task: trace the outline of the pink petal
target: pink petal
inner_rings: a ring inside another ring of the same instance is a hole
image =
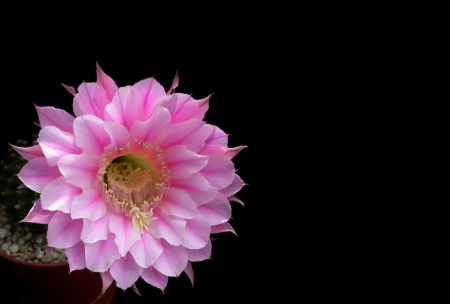
[[[207,126],[210,131],[210,133],[205,141],[205,146],[201,151],[203,154],[205,150],[214,150],[221,151],[224,153],[227,151],[228,147],[228,135],[224,133],[221,129],[215,126],[207,124]],[[211,147],[215,147],[216,148],[211,148]]]
[[[168,91],[167,90],[167,95],[173,94],[171,93],[178,87],[179,83],[179,81],[178,72],[176,71],[174,79],[172,84]]]
[[[54,212],[42,209],[41,203],[41,199],[38,199],[33,205],[28,214],[24,219],[19,222],[25,222],[43,224],[48,224],[54,214]]]
[[[89,270],[97,272],[103,272],[109,269],[111,265],[116,259],[120,258],[120,253],[119,255],[118,249],[114,241],[114,234],[109,234],[107,240],[98,241],[98,242],[90,244],[91,243],[85,243],[86,266]]]
[[[100,296],[103,295],[108,288],[113,282],[114,280],[109,271],[105,271],[100,273],[102,280],[102,291]]]
[[[216,187],[218,190],[223,189],[228,186],[233,182],[235,174],[234,165],[232,161],[226,157],[222,155],[218,154],[211,154],[207,164],[201,171],[202,175],[207,179],[211,186]]]
[[[71,93],[74,97],[77,93],[74,87],[68,85],[62,84],[63,87],[70,93]]]
[[[204,247],[210,240],[209,238],[211,230],[211,227],[208,220],[202,215],[198,214],[197,218],[187,220],[186,224],[185,233],[185,242],[184,246],[188,249],[199,249]]]
[[[243,207],[244,205],[244,204],[240,199],[235,196],[230,196],[229,198],[228,196],[228,200],[231,202],[232,201],[240,203]]]
[[[109,232],[109,213],[107,213],[97,220],[93,221],[88,219],[83,219],[83,229],[81,234],[81,238],[83,242],[88,243],[94,243],[103,240],[107,240]]]
[[[44,259],[45,261],[49,261],[50,257],[51,252],[52,254],[53,248],[54,247],[46,246],[45,250],[45,254]]]
[[[160,210],[166,214],[170,215],[174,215],[186,219],[191,219],[197,216],[197,206],[193,200],[189,196],[187,192],[181,189],[170,187],[168,193],[163,199],[164,202],[159,206]]]
[[[90,115],[86,115],[81,117],[77,117],[74,122],[74,131],[77,145],[86,152],[101,154],[103,153],[104,149],[110,142],[110,138],[108,134],[104,128],[104,121],[97,117]]]
[[[103,72],[98,63],[96,63],[97,72],[97,84],[98,84],[103,87],[107,94],[108,100],[112,100],[114,96],[118,89],[118,87],[112,78]]]
[[[132,286],[133,291],[140,296],[141,296],[141,294],[138,289],[135,283],[133,283]]]
[[[90,188],[94,185],[98,185],[97,174],[99,167],[100,163],[100,159],[98,155],[90,153],[83,153],[79,155],[66,155],[60,160],[58,165],[59,169],[65,178],[67,182],[72,184],[81,188]]]
[[[70,269],[70,273],[71,272],[75,270],[80,270],[86,268],[85,249],[83,242],[79,242],[73,246],[65,249],[65,254],[66,254]]]
[[[76,219],[81,218],[85,218],[90,220],[95,221],[104,216],[107,210],[107,204],[101,191],[101,190],[94,188],[90,188],[88,189],[84,189],[82,194],[78,196],[73,200],[71,208],[71,212],[72,218]]]
[[[145,231],[142,235],[140,239],[134,243],[131,247],[129,251],[138,265],[144,268],[150,267],[156,260],[162,252],[163,248],[159,240],[153,237],[149,232]]]
[[[164,240],[161,240],[161,243],[164,249],[160,256],[153,265],[154,268],[163,274],[169,276],[179,276],[186,267],[188,262],[187,257],[186,249],[182,246],[173,246],[168,243]]]
[[[52,107],[41,107],[35,106],[38,114],[40,125],[41,127],[54,126],[58,128],[62,131],[73,133],[73,122],[75,117],[63,110]]]
[[[210,132],[210,128],[205,127],[205,123],[201,120],[197,119],[190,120],[175,124],[172,125],[171,131],[160,147],[164,149],[174,145],[184,145],[190,150],[197,153],[203,148],[205,144],[205,140]]]
[[[156,219],[151,222],[149,226],[149,231],[152,235],[158,239],[164,239],[171,244],[176,246],[184,243],[184,232],[186,224],[186,221],[175,216],[166,215],[158,209],[153,212]]]
[[[151,267],[148,268],[143,270],[141,276],[144,281],[155,287],[161,289],[163,292],[168,282],[168,276],[162,274],[158,271],[155,269]]]
[[[171,179],[171,189],[175,188],[182,189],[188,193],[190,198],[198,205],[206,204],[212,200],[217,196],[217,192],[216,188],[211,186],[201,173],[192,173],[188,178],[182,179]]]
[[[168,167],[172,173],[172,179],[188,178],[193,174],[198,172],[206,166],[208,162],[208,156],[202,156],[195,153],[189,150],[186,146],[182,145],[176,145],[165,149],[163,156],[166,163]]]
[[[168,109],[171,114],[172,118],[172,123],[178,123],[193,119],[197,119],[202,120],[205,114],[208,107],[198,107],[201,105],[208,104],[209,96],[203,100],[199,101],[196,100],[190,95],[180,93],[176,93],[167,97],[165,101],[161,102],[160,105]]]
[[[82,220],[72,220],[70,214],[60,212],[56,212],[50,221],[48,225],[48,229],[47,236],[49,246],[57,248],[68,248],[73,246],[81,241],[80,236],[82,229]]]
[[[105,108],[105,120],[114,121],[124,125],[129,131],[136,120],[144,120],[144,110],[141,98],[138,92],[130,86],[119,88],[111,103]]]
[[[72,202],[75,197],[81,194],[81,189],[70,184],[65,181],[64,177],[60,177],[50,183],[43,189],[40,197],[41,201],[42,208],[47,210],[54,211],[60,211],[64,213],[70,213]]]
[[[73,133],[64,132],[57,128],[52,126],[48,126],[41,129],[39,136],[37,140],[50,166],[56,166],[59,160],[64,156],[68,154],[78,154],[82,151],[76,146],[75,139]]]
[[[117,245],[120,254],[123,258],[129,250],[132,245],[141,238],[140,233],[133,227],[132,223],[131,218],[122,214],[112,213],[111,212],[109,222],[109,228],[111,232],[115,234],[115,242]]]
[[[132,138],[141,139],[148,142],[159,144],[166,138],[170,131],[171,118],[169,113],[167,109],[162,107],[157,106],[154,110],[153,115],[148,119],[144,121],[137,121],[133,126],[130,131]]]
[[[231,206],[229,202],[226,197],[219,193],[215,199],[209,203],[204,205],[198,206],[198,211],[206,217],[211,225],[215,225],[220,224],[226,222],[230,219],[231,215]]]
[[[212,226],[211,229],[211,233],[213,234],[227,232],[231,232],[236,235],[238,235],[237,234],[231,225],[227,222],[224,223]]]
[[[245,148],[249,147],[247,146],[242,145],[234,148],[228,148],[225,154],[225,156],[231,159],[233,158],[240,152]]]
[[[44,154],[40,146],[38,145],[33,145],[29,147],[20,147],[12,145],[10,145],[13,149],[19,153],[24,159],[28,161],[35,158],[40,157],[44,157]]]
[[[117,286],[125,290],[133,285],[139,278],[143,271],[143,268],[138,265],[135,261],[129,252],[124,258],[120,258],[114,261],[110,268],[110,272],[115,281]]]
[[[93,115],[102,119],[104,118],[104,112],[105,108],[110,102],[110,101],[104,88],[100,85],[96,83],[87,83],[83,82],[78,88],[78,92],[75,96],[73,102],[73,109],[76,116],[79,117],[85,115]]]
[[[212,245],[211,241],[208,241],[204,247],[199,249],[186,249],[187,255],[188,255],[188,259],[193,262],[202,261],[207,259],[211,259]]]
[[[138,93],[143,103],[144,109],[144,120],[148,119],[151,115],[156,105],[157,105],[166,98],[166,94],[162,85],[156,80],[152,77],[153,78],[148,78],[138,82],[132,86]]]
[[[212,96],[212,94],[203,99],[197,100],[196,101],[197,105],[199,109],[198,114],[199,112],[199,116],[198,117],[196,117],[203,120],[205,114],[209,108],[209,101]]]
[[[128,130],[122,125],[118,123],[114,122],[106,122],[104,125],[105,130],[109,136],[110,138],[110,143],[105,149],[105,151],[108,151],[112,153],[117,153],[116,149],[126,149],[127,145],[130,141],[130,135]]]
[[[245,185],[245,184],[241,178],[236,174],[235,173],[233,181],[231,184],[224,188],[220,190],[220,193],[226,197],[229,197],[233,195],[243,188],[242,187]]]
[[[42,157],[38,157],[30,160],[24,165],[17,176],[26,186],[36,192],[41,193],[43,188],[48,184],[61,176],[61,174],[57,167],[53,167],[49,166],[46,159]]]
[[[184,271],[187,275],[189,277],[192,287],[194,287],[194,275],[192,266],[191,262],[188,261],[188,263],[185,269],[184,270]]]

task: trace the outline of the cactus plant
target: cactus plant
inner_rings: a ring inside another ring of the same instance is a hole
[[[0,204],[6,209],[6,213],[10,218],[10,222],[17,223],[24,219],[30,210],[34,202],[39,198],[39,194],[38,194],[26,187],[21,187],[21,182],[17,176],[20,170],[26,162],[25,159],[10,147],[9,148],[0,161],[1,174],[0,175]],[[30,146],[31,143],[20,138],[17,142],[17,146]],[[39,228],[43,230],[42,225],[30,225],[27,223],[22,223],[27,225],[34,230]],[[33,134],[33,140],[35,140],[37,136]]]

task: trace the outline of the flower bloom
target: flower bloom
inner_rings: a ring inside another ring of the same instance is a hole
[[[130,86],[120,87],[97,65],[97,82],[83,83],[77,89],[63,85],[74,96],[73,105],[74,116],[63,110],[52,107],[37,107],[40,130],[36,145],[29,147],[12,147],[28,161],[17,175],[25,186],[40,194],[24,222],[48,224],[48,247],[64,248],[71,271],[87,268],[102,275],[103,292],[115,281],[119,288],[128,289],[140,278],[163,291],[170,277],[179,276],[184,270],[193,283],[192,263],[210,258],[212,246],[210,234],[235,231],[228,222],[231,216],[230,200],[242,203],[235,195],[245,184],[236,173],[232,159],[244,146],[229,149],[226,134],[217,127],[206,123],[203,119],[209,105],[209,97],[197,101],[189,95],[173,92],[178,84],[177,74],[171,87],[167,92],[154,78],[148,78]]]

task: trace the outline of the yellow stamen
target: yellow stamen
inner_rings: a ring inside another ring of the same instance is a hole
[[[124,149],[116,149],[117,153],[114,158],[109,155],[104,155],[102,161],[102,165],[98,173],[99,181],[104,190],[105,198],[116,208],[117,212],[121,212],[130,217],[134,228],[141,234],[148,229],[150,222],[157,218],[153,216],[153,209],[158,207],[168,190],[170,182],[170,171],[164,161],[162,154],[163,150],[149,142],[139,141],[140,148],[134,153],[128,153],[131,145],[127,144],[127,151],[121,151]]]

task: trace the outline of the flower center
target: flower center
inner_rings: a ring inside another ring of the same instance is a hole
[[[131,217],[133,227],[142,234],[144,230],[144,228],[148,230],[149,223],[153,220],[157,218],[153,216],[153,209],[157,207],[168,190],[170,182],[170,173],[162,157],[162,150],[157,146],[147,143],[141,142],[138,150],[133,153],[120,153],[113,158],[104,154],[103,164],[98,174],[101,183],[107,200],[117,211]]]

